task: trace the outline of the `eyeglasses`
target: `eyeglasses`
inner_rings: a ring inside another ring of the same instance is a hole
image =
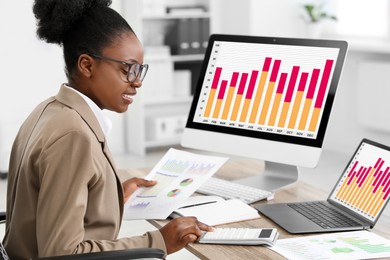
[[[123,61],[118,60],[107,57],[102,56],[93,54],[90,54],[92,57],[103,60],[106,60],[122,64],[128,66],[128,70],[123,73],[127,77],[123,80],[130,82],[128,83],[132,83],[135,82],[138,77],[141,82],[142,82],[146,75],[148,70],[149,66],[148,64],[143,64],[143,65],[136,63],[130,63]]]

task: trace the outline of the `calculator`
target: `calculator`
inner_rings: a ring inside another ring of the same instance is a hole
[[[210,244],[219,244],[242,245],[266,245],[270,246],[274,245],[279,235],[277,229],[273,228],[220,228],[216,228],[211,232],[204,232],[199,239],[199,243]]]

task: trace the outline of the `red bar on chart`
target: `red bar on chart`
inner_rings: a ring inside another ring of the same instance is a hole
[[[249,73],[242,73],[242,74],[236,97],[234,104],[233,109],[230,120],[235,121],[236,121],[238,113],[241,103],[242,98],[245,88],[247,80],[248,74]]]
[[[384,162],[381,158],[379,158],[376,163],[375,167],[377,170],[374,175],[375,176],[377,177],[376,181],[372,184],[375,186],[375,192],[378,187],[379,183],[379,181],[378,181],[380,176],[381,176],[383,172],[380,171],[381,167],[383,166]]]
[[[279,70],[281,62],[281,60],[275,60],[272,71],[270,79],[263,104],[260,115],[259,122],[260,125],[264,125],[265,123],[268,112],[270,105],[272,96],[274,92],[274,88],[277,77]]]
[[[312,75],[311,78],[309,85],[308,91],[306,95],[305,102],[302,113],[301,112],[301,117],[298,128],[300,130],[304,130],[306,127],[309,114],[312,105],[312,101],[314,97],[314,94],[318,80],[320,72],[320,70],[318,69],[313,69]]]
[[[272,58],[268,57],[266,57],[264,62],[263,67],[258,85],[252,110],[250,116],[249,122],[253,124],[254,124],[257,116],[257,112],[259,109],[259,107],[263,93],[265,85],[266,80],[268,76],[269,71]]]
[[[345,180],[343,182],[336,194],[336,198],[370,215],[374,217],[377,215],[384,204],[390,192],[390,167],[382,168],[385,162],[382,158],[378,158],[373,166],[364,166],[362,165],[358,166],[359,161],[355,161]]]
[[[312,118],[309,127],[309,131],[316,131],[319,118],[319,117],[325,97],[326,92],[331,72],[333,65],[333,60],[326,60],[324,71],[322,77],[319,88],[317,96],[314,107]]]
[[[228,82],[227,80],[223,80],[222,79],[221,84],[218,94],[216,104],[214,109],[213,118],[217,118],[216,119],[220,116],[219,115],[221,108],[223,99],[225,95],[225,93],[227,86]]]
[[[209,94],[207,103],[204,115],[204,117],[209,117],[212,107],[216,93],[219,81],[221,75],[222,69],[221,67],[217,67],[215,72],[214,75],[211,87]]]
[[[295,125],[297,120],[299,109],[300,109],[303,98],[303,96],[305,89],[308,76],[308,74],[307,72],[303,72],[301,75],[300,82],[299,80],[298,90],[295,97],[292,113],[289,120],[288,128],[293,129],[295,128]]]
[[[361,166],[357,174],[355,175],[356,179],[352,186],[351,185],[351,190],[347,196],[346,201],[351,204],[353,199],[354,198],[357,191],[361,189],[358,188],[357,179],[362,176],[367,169],[367,167]]]
[[[282,97],[284,90],[285,85],[287,77],[287,73],[281,73],[280,79],[279,80],[278,85],[275,96],[271,112],[270,117],[268,123],[269,126],[274,126],[275,124],[276,118],[281,102]]]
[[[366,200],[371,192],[372,192],[372,183],[374,182],[375,178],[373,177],[373,173],[375,170],[375,168],[369,167],[365,175],[367,175],[363,178],[365,178],[364,182],[360,183],[360,187],[358,184],[358,187],[360,192],[355,197],[352,202],[353,205],[357,205],[357,207],[362,207],[363,204]]]
[[[386,172],[383,176],[384,177],[381,182],[381,185],[379,189],[375,194],[375,197],[370,201],[373,202],[369,205],[368,210],[369,211],[371,215],[377,215],[379,211],[382,207],[386,200],[387,196],[385,191],[386,187],[386,183],[389,177],[390,173]]]
[[[227,97],[222,116],[222,119],[225,120],[229,117],[228,116],[230,110],[233,97],[238,79],[239,73],[237,72],[233,72],[229,88]]]
[[[290,79],[288,86],[286,95],[284,100],[281,114],[280,119],[278,123],[278,127],[284,127],[286,122],[287,116],[291,101],[294,90],[296,83],[300,67],[298,66],[293,66]]]
[[[336,197],[340,198],[340,199],[344,200],[347,193],[347,186],[351,184],[352,181],[354,176],[356,173],[355,169],[358,163],[358,161],[355,161],[353,166],[349,172],[347,178],[348,176],[348,181],[344,181],[341,188],[338,191],[336,195]]]
[[[254,90],[258,75],[259,71],[255,70],[252,70],[248,88],[245,98],[244,105],[241,113],[240,120],[242,122],[246,122],[246,120],[250,104],[250,102],[251,102]]]

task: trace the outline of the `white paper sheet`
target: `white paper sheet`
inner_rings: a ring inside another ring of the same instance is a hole
[[[222,199],[213,203],[204,204],[197,206],[193,206],[174,210],[174,215],[176,212],[176,216],[195,216],[200,221],[208,225],[213,226],[230,223],[248,220],[252,219],[261,218],[257,210],[243,202],[237,199],[233,199],[225,200]]]
[[[136,191],[125,204],[125,208],[124,219],[130,220],[139,219],[165,219],[189,197],[226,162],[228,158],[224,157],[210,156],[196,154],[171,148],[168,151],[145,178],[151,180],[157,180],[157,184],[149,188],[141,188]]]
[[[309,260],[324,259],[338,260],[343,259],[347,260],[360,259],[385,258],[390,257],[390,240],[384,238],[372,232],[366,231],[354,231],[350,232],[339,232],[327,234],[309,236],[293,238],[283,239],[278,240],[275,246],[269,248],[291,260],[305,259]]]

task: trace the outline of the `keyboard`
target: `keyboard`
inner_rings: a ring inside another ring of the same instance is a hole
[[[310,202],[305,202],[286,204],[302,215],[311,220],[325,229],[329,228],[344,227],[348,227],[359,226],[360,224],[344,215],[336,210],[328,206],[325,202],[321,201],[314,201]]]
[[[247,204],[250,204],[260,200],[266,199],[268,200],[273,198],[273,192],[256,188],[241,184],[213,177],[212,177],[204,183],[197,191],[198,192],[207,195],[214,195],[219,196],[225,199],[238,199],[242,201]]]

